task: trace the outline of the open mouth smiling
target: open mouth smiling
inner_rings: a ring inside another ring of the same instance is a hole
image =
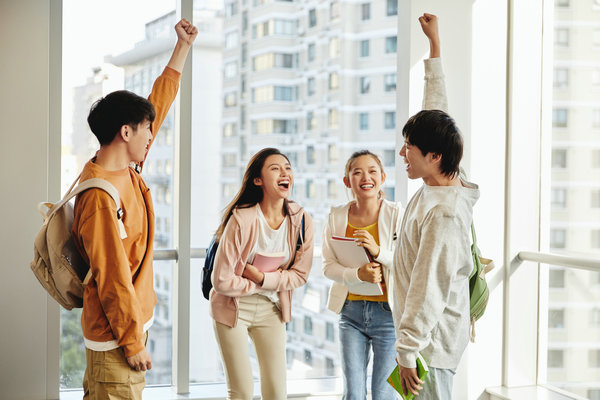
[[[278,187],[284,190],[288,190],[290,185],[290,181],[288,180],[283,180],[278,183]]]

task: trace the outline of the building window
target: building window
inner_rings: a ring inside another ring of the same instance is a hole
[[[369,114],[365,112],[363,113],[359,113],[359,130],[364,131],[369,129]]]
[[[236,153],[227,153],[222,155],[222,162],[224,167],[235,167],[237,163],[237,160]]]
[[[564,329],[565,326],[564,321],[564,309],[550,309],[548,315],[548,328],[553,329]]]
[[[224,65],[224,74],[225,78],[232,78],[236,76],[237,76],[237,62],[229,62]]]
[[[554,88],[561,89],[567,88],[568,87],[569,75],[569,70],[566,68],[555,68],[553,72],[553,84]]]
[[[310,145],[306,147],[306,163],[310,165],[314,164],[315,162],[315,150],[314,146]]]
[[[333,20],[339,18],[340,14],[340,9],[339,2],[337,1],[332,1],[330,4],[330,20]]]
[[[336,181],[337,180],[328,180],[327,188],[328,198],[331,199],[336,199],[337,197],[338,189],[338,185]]]
[[[330,90],[334,90],[339,88],[339,76],[337,72],[331,72],[329,75],[329,88]]]
[[[384,112],[384,128],[387,129],[395,129],[396,125],[396,119],[395,121],[396,116],[396,112],[394,111]]]
[[[309,28],[315,27],[317,23],[316,9],[310,9],[308,15],[308,20]]]
[[[307,112],[306,121],[306,129],[307,131],[311,131],[316,128],[316,120],[313,111],[309,111]]]
[[[384,77],[384,90],[387,92],[395,91],[396,89],[396,81],[397,75],[394,73],[390,74],[385,74]]]
[[[313,334],[313,330],[312,317],[305,315],[304,318],[304,333],[308,335],[312,335]]]
[[[306,197],[307,199],[311,199],[315,198],[316,192],[316,186],[313,180],[309,179],[307,179],[306,184]]]
[[[587,396],[589,400],[600,400],[600,389],[588,389],[587,392]]]
[[[328,147],[328,161],[330,164],[338,162],[339,158],[339,150],[337,144],[333,143],[335,144],[329,144]]]
[[[248,11],[246,10],[245,9],[242,13],[242,35],[244,35],[247,33],[248,27]]]
[[[563,350],[548,350],[547,359],[547,367],[550,368],[563,368],[564,361],[564,357]]]
[[[591,208],[600,208],[600,189],[593,189],[591,192]]]
[[[228,32],[225,36],[225,49],[229,49],[237,47],[238,43],[238,34],[237,30],[229,33]]]
[[[395,150],[391,149],[385,149],[383,153],[383,165],[386,167],[394,167],[395,165],[395,157],[396,153]]]
[[[550,230],[550,247],[556,249],[564,249],[566,246],[566,229],[559,228],[555,228]]]
[[[369,57],[370,53],[370,42],[367,38],[366,40],[361,40],[360,43],[360,57]]]
[[[307,52],[307,56],[308,62],[313,62],[315,59],[316,50],[316,46],[315,43],[312,43],[308,44]]]
[[[245,67],[247,63],[247,43],[242,43],[241,48],[241,67]]]
[[[283,101],[287,102],[292,101],[296,98],[295,93],[296,91],[294,87],[286,86],[263,86],[265,87],[254,88],[252,91],[252,101],[255,103],[262,103],[274,101]]]
[[[237,97],[236,92],[229,92],[231,93],[227,93],[224,97],[224,106],[227,107],[232,107],[236,105],[237,103]]]
[[[274,34],[277,35],[287,36],[291,36],[295,35],[295,26],[296,24],[294,20],[274,19]]]
[[[340,41],[338,37],[331,37],[329,43],[329,54],[330,58],[335,58],[339,56],[340,54]]]
[[[567,28],[556,28],[554,31],[554,45],[557,46],[564,47],[568,47],[569,45],[569,29]]]
[[[328,376],[334,376],[335,374],[334,362],[332,358],[326,357],[325,360],[325,374]]]
[[[555,3],[556,7],[563,8],[565,8],[570,6],[570,0],[556,0]]]
[[[369,93],[370,87],[370,77],[361,77],[360,80],[360,87],[359,89],[361,94],[365,94]]]
[[[552,124],[554,128],[565,128],[569,125],[567,120],[568,114],[567,109],[561,108],[554,108],[552,112]]]
[[[589,363],[589,367],[592,368],[600,368],[600,350],[596,349],[592,349],[594,350],[589,350],[588,357]]]
[[[304,359],[306,364],[310,366],[314,365],[313,364],[312,356],[312,352],[309,350],[304,350]]]
[[[385,42],[385,53],[396,53],[397,51],[397,36],[389,36],[391,37],[386,37]]]
[[[236,194],[238,189],[238,185],[233,183],[227,183],[223,185],[223,198],[228,199],[232,197]]]
[[[247,75],[243,74],[240,77],[240,85],[241,99],[246,98],[247,93],[246,76]]]
[[[552,208],[563,209],[567,206],[566,205],[567,190],[563,188],[554,188],[551,192],[551,204]]]
[[[274,100],[279,101],[293,101],[294,99],[294,89],[293,87],[285,86],[274,86]]]
[[[382,189],[384,193],[384,197],[388,200],[391,201],[395,201],[395,187],[393,186],[389,187],[385,187]]]
[[[329,129],[337,129],[339,126],[339,114],[337,109],[329,109],[328,116],[328,123]]]
[[[600,229],[595,229],[591,231],[591,247],[596,249],[600,249]]]
[[[314,77],[310,77],[307,81],[307,96],[313,96],[315,93],[315,79]]]
[[[364,3],[362,4],[361,5],[361,20],[364,21],[369,20],[370,18],[370,3]]]
[[[561,289],[565,288],[565,271],[566,270],[562,269],[551,268],[549,271],[549,287],[552,288],[557,289]]]
[[[387,0],[386,11],[386,15],[388,16],[392,16],[397,15],[398,4],[398,0]]]
[[[552,168],[559,168],[563,169],[567,167],[567,150],[565,149],[553,149],[552,152],[551,160],[551,164]]]
[[[287,119],[259,119],[261,120],[252,121],[252,133],[260,135],[269,134],[292,134],[297,133],[297,121],[293,119],[285,120]]]
[[[233,17],[234,16],[238,13],[238,6],[237,2],[230,2],[232,3],[228,3],[225,5],[226,11],[226,17],[229,18]]]
[[[600,150],[598,149],[594,149],[591,154],[592,160],[591,165],[592,163],[592,168],[600,168]]]
[[[245,105],[241,105],[240,108],[240,129],[245,130],[246,128],[246,107]]]

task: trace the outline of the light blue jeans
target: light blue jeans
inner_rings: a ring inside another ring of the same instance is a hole
[[[371,400],[396,400],[395,391],[387,382],[388,377],[395,367],[395,333],[391,310],[387,302],[353,301],[346,300],[340,315],[339,329],[341,349],[341,357],[344,382],[343,400],[365,400],[367,392],[367,366],[369,362],[369,350],[373,349],[373,367],[371,383]]]
[[[452,394],[453,378],[455,374],[455,370],[449,369],[442,369],[429,367],[429,371],[423,385],[423,389],[419,391],[418,400],[451,400]]]

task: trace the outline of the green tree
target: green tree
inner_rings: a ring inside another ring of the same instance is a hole
[[[81,309],[74,309],[70,311],[61,308],[60,351],[60,385],[62,389],[71,388],[77,388],[81,387],[86,366],[85,347],[80,324],[81,313]]]

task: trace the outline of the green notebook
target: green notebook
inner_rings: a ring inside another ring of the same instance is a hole
[[[387,381],[400,395],[402,399],[407,400],[413,400],[416,396],[409,391],[408,394],[404,394],[402,390],[401,379],[399,372],[399,368],[397,364],[395,368],[392,372],[388,378]],[[417,373],[420,379],[424,382],[429,370],[427,364],[423,357],[418,353],[417,364]]]

